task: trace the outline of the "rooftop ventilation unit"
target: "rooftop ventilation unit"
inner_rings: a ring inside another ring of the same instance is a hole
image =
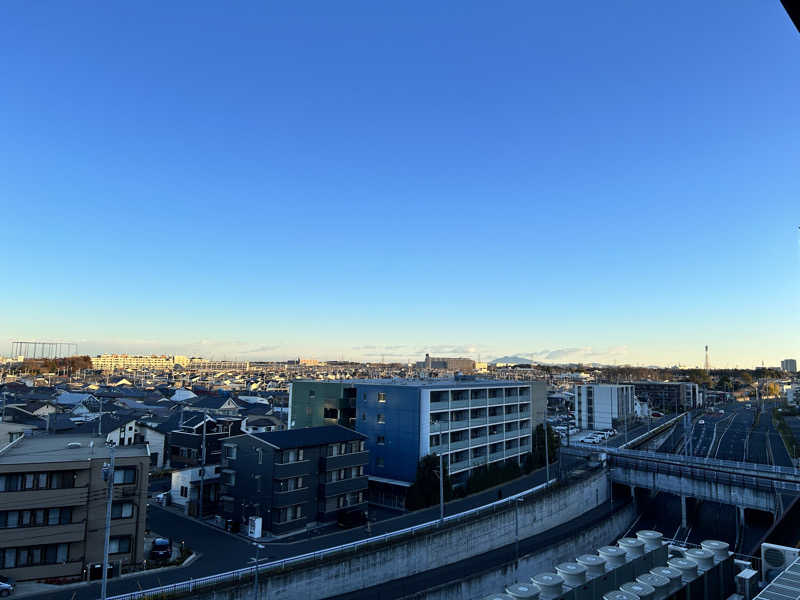
[[[625,551],[627,561],[630,561],[636,558],[643,556],[645,551],[645,543],[639,539],[635,538],[625,537],[618,540],[618,546]]]
[[[639,583],[649,585],[654,589],[653,600],[663,600],[667,596],[670,584],[670,580],[666,577],[650,573],[645,573],[636,578],[636,582]]]
[[[650,530],[644,530],[636,532],[636,538],[644,543],[644,551],[647,552],[661,547],[663,539],[663,535],[659,532]]]
[[[655,589],[650,585],[646,583],[641,583],[637,581],[626,583],[620,586],[620,591],[631,593],[641,600],[653,600],[655,592]]]
[[[667,593],[670,594],[678,590],[682,584],[682,573],[676,569],[670,567],[660,566],[661,567],[656,567],[650,570],[651,574],[665,577],[668,581]]]
[[[712,568],[715,564],[714,555],[710,550],[699,548],[691,548],[684,552],[685,557],[696,562],[700,572],[704,572]]]
[[[603,595],[603,600],[639,600],[638,596],[634,594],[627,592],[619,590],[612,590]]]
[[[588,580],[605,574],[606,564],[606,560],[601,556],[590,554],[585,554],[576,558],[576,562],[586,567],[586,576]]]
[[[531,578],[531,581],[540,589],[541,593],[540,598],[543,600],[548,600],[556,598],[562,593],[563,589],[564,580],[560,575],[553,573],[542,573]]]
[[[515,583],[506,587],[506,593],[516,600],[530,600],[539,598],[540,592],[538,587],[531,583]]]
[[[563,578],[564,584],[570,587],[576,587],[582,585],[586,582],[586,577],[587,567],[576,562],[566,562],[560,564],[555,567],[556,572]]]
[[[681,572],[682,581],[687,583],[694,580],[697,576],[698,565],[695,561],[688,558],[684,558],[676,557],[677,558],[672,558],[667,562],[668,566]]]
[[[701,542],[701,546],[703,549],[711,551],[714,555],[714,562],[715,564],[729,557],[729,544],[718,540],[706,540]]]

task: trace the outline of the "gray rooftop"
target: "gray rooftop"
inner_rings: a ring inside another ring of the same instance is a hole
[[[413,388],[440,389],[502,387],[528,387],[533,383],[545,383],[543,382],[528,382],[508,380],[480,379],[455,379],[451,378],[431,379],[395,378],[397,379],[358,379],[342,380],[334,382],[330,381],[318,381],[318,383],[336,383],[353,386],[392,386]],[[317,380],[301,380],[307,382],[314,382]]]
[[[12,443],[0,448],[0,465],[7,464],[45,463],[71,462],[85,460],[92,458],[110,458],[110,449],[104,445],[104,439],[95,436],[62,434],[64,435],[44,435],[24,436]],[[133,445],[129,446],[117,446],[114,453],[118,457],[139,457],[148,455],[148,448],[144,445]],[[71,448],[67,447],[72,443],[79,443],[81,447]],[[94,447],[89,446],[94,441]]]

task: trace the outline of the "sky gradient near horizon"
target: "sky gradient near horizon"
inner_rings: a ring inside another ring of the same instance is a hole
[[[280,4],[187,2],[119,4],[10,1],[0,4],[0,210],[5,286],[0,298],[0,354],[9,354],[11,339],[76,340],[81,351],[198,354],[218,358],[419,359],[424,352],[482,357],[522,354],[546,361],[700,365],[708,343],[712,366],[776,365],[784,357],[800,357],[800,185],[800,38],[778,1],[682,1],[665,3],[406,2],[390,6],[368,2]]]

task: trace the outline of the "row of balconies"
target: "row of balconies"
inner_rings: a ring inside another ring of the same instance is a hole
[[[438,433],[484,426],[488,424],[496,424],[508,422],[516,422],[521,420],[530,419],[530,413],[518,413],[494,415],[472,419],[464,419],[452,421],[446,420],[442,420],[430,423],[430,433]]]
[[[509,404],[530,403],[530,395],[522,395],[520,396],[490,398],[483,398],[466,400],[436,401],[431,401],[430,406],[431,412],[452,409],[479,408]]]

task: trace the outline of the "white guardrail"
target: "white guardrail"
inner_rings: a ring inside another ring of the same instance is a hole
[[[321,550],[235,570],[205,577],[109,597],[109,600],[146,600],[174,595],[191,593],[201,588],[213,586],[222,583],[235,583],[242,580],[249,580],[254,576],[256,568],[260,572],[277,568],[282,569],[293,564],[311,560],[319,560],[338,553],[355,550],[362,546],[378,542],[383,542],[422,531],[439,527],[440,518],[410,527]],[[500,500],[499,500],[443,518],[444,524],[503,505],[510,505],[518,499],[533,495],[557,481],[556,478]]]

